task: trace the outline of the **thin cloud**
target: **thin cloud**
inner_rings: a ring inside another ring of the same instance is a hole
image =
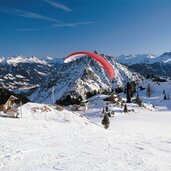
[[[93,22],[87,21],[85,22],[71,23],[66,23],[54,24],[50,27],[52,28],[63,27],[76,27],[81,25],[85,25],[94,24],[98,22]]]
[[[28,32],[29,32],[41,30],[41,28],[20,28],[15,30],[19,31]]]
[[[77,27],[81,25],[85,25],[94,24],[98,22],[93,22],[87,21],[85,22],[71,23],[66,23],[54,24],[50,26],[39,28],[21,28],[17,29],[17,31],[21,31],[25,32],[23,31],[27,32],[28,30],[28,32],[42,30],[46,30],[53,29],[61,27],[74,27],[72,28]]]
[[[46,16],[42,15],[38,13],[33,12],[25,11],[18,9],[4,9],[0,8],[0,12],[8,14],[22,17],[29,18],[33,19],[44,20],[52,22],[60,22],[60,21],[54,18],[53,18]]]
[[[61,9],[68,12],[72,11],[70,8],[63,4],[55,1],[53,0],[44,0],[45,2],[54,7],[58,9]]]

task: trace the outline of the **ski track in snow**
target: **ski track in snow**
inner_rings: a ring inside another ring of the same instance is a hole
[[[128,106],[135,109],[135,112],[131,112],[127,114],[121,113],[121,109],[114,107],[112,108],[117,111],[115,116],[110,119],[110,127],[106,131],[101,125],[100,113],[104,103],[96,100],[92,102],[87,113],[82,111],[72,113],[65,110],[56,112],[52,107],[50,112],[44,113],[39,109],[35,112],[31,111],[31,108],[36,106],[41,109],[44,104],[35,104],[31,103],[27,104],[22,107],[23,117],[22,119],[15,119],[0,117],[0,171],[51,171],[58,170],[71,171],[75,170],[86,171],[92,170],[103,171],[165,171],[171,171],[171,111],[170,113],[171,105],[170,100],[164,101],[162,100],[163,96],[161,96],[161,88],[156,85],[153,85],[153,96],[150,98],[143,97],[143,101],[149,102],[155,105],[157,110],[141,109],[133,105]],[[165,89],[168,93],[170,88],[164,82],[162,89]],[[83,114],[89,118],[80,117],[78,113]]]

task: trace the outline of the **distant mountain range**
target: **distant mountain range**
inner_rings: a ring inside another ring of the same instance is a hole
[[[165,53],[159,56],[152,54],[146,54],[130,55],[123,55],[116,57],[114,57],[115,60],[120,63],[128,65],[141,64],[152,64],[160,62],[167,64],[171,64],[171,52],[167,53]]]
[[[9,90],[15,90],[33,88],[31,87],[39,86],[40,82],[46,78],[47,76],[51,74],[52,70],[56,71],[55,70],[60,64],[54,61],[51,64],[52,59],[47,58],[43,59],[41,59],[34,57],[30,57],[14,56],[16,57],[3,58],[5,57],[0,57],[0,86],[5,88]]]
[[[41,59],[36,57],[28,57],[18,56],[5,58],[0,56],[0,87],[2,87],[17,93],[22,93],[26,95],[31,101],[37,102],[41,102],[52,103],[53,97],[55,101],[64,100],[68,95],[72,95],[74,99],[80,97],[85,100],[87,93],[108,91],[108,89],[114,89],[120,86],[124,86],[128,81],[135,80],[140,80],[145,76],[149,74],[171,77],[171,53],[165,53],[159,56],[150,54],[136,55],[128,55],[130,56],[123,55],[118,57],[114,57],[105,55],[103,56],[112,64],[115,71],[115,79],[111,81],[103,67],[97,62],[88,57],[80,58],[69,63],[64,64],[62,58],[58,58],[46,57]]]
[[[32,101],[37,102],[41,102],[52,103],[52,94],[55,100],[65,100],[66,95],[71,95],[75,98],[80,97],[83,99],[86,98],[87,93],[97,92],[100,91],[102,92],[112,88],[114,89],[127,83],[127,81],[136,80],[140,80],[142,77],[137,73],[131,71],[125,66],[117,62],[110,56],[105,56],[113,66],[115,70],[115,78],[112,82],[109,78],[106,72],[101,65],[97,62],[87,57],[81,58],[66,64],[63,63],[63,59],[56,59],[48,57],[41,59],[34,57],[29,57],[15,56],[17,57],[5,58],[0,57],[0,70],[1,74],[0,77],[0,81],[1,87],[11,90],[17,93],[23,93]]]
[[[127,66],[128,66],[128,68],[145,76],[149,74],[150,74],[156,75],[163,76],[171,78],[171,52],[168,53],[168,52],[158,56],[150,54],[134,55],[123,55],[116,57],[113,58],[118,62]]]

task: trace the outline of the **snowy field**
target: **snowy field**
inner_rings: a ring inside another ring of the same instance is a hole
[[[102,171],[171,171],[171,100],[163,100],[163,88],[169,94],[171,91],[171,86],[168,82],[161,85],[152,84],[152,97],[146,98],[143,91],[140,94],[143,100],[149,108],[140,108],[136,105],[131,104],[127,107],[135,110],[127,114],[123,113],[121,108],[116,106],[111,105],[111,110],[115,111],[115,116],[110,118],[110,126],[107,130],[102,127],[100,115],[102,107],[105,105],[101,98],[95,99],[90,102],[88,111],[71,112],[66,110],[58,111],[51,106],[40,104],[29,103],[24,105],[20,110],[22,113],[22,118],[16,119],[0,117],[0,171],[50,171],[54,170],[75,171],[79,170],[84,171],[95,171],[93,170]],[[149,107],[153,104],[156,108]]]

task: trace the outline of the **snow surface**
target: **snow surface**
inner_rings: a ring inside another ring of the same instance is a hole
[[[142,98],[146,107],[141,108],[134,104],[128,104],[128,108],[135,110],[126,114],[122,112],[122,108],[111,103],[109,108],[115,112],[115,116],[110,118],[110,126],[107,130],[102,127],[100,118],[101,110],[105,103],[102,99],[108,96],[97,96],[90,99],[88,112],[83,110],[72,112],[65,109],[61,111],[56,110],[53,106],[49,105],[33,103],[28,103],[22,106],[19,110],[22,114],[22,118],[16,119],[0,117],[0,171],[37,171],[42,170],[46,171],[59,170],[69,171],[78,170],[93,171],[91,170],[104,171],[171,171],[171,100],[163,100],[162,92],[164,88],[167,94],[171,94],[171,83],[162,83],[159,85],[146,80],[141,83],[144,87],[150,82],[152,89],[152,95],[149,99],[145,95],[145,90],[140,92]],[[156,107],[152,108],[152,103]],[[84,116],[88,117],[89,119],[85,118]]]

